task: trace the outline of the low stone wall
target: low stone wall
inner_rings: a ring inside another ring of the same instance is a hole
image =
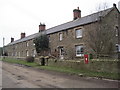
[[[88,64],[86,64],[85,65],[84,60],[77,61],[75,60],[48,60],[48,65],[51,66],[64,67],[68,67],[81,70],[86,70],[93,71],[102,72],[117,73],[119,72],[120,74],[120,65],[119,67],[120,63],[118,60],[90,60]]]
[[[9,56],[5,56],[3,57],[10,58],[21,60],[25,60],[27,58],[25,57],[21,57]]]
[[[110,59],[95,59],[89,60],[89,63],[87,64],[84,63],[84,59],[76,60],[61,60],[53,59],[49,59],[48,61],[48,65],[51,66],[62,67],[66,67],[82,70],[86,70],[93,71],[102,72],[117,73],[119,72],[120,74],[120,60]],[[9,58],[17,58],[15,59],[25,60],[25,57],[20,58],[18,57],[6,57]],[[37,63],[41,64],[40,58],[35,58],[35,62],[37,62]],[[47,65],[47,60],[45,60],[46,62]]]

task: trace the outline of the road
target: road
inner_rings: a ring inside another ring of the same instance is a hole
[[[81,77],[74,75],[67,74],[63,73],[55,72],[46,70],[38,69],[33,68],[19,65],[6,63],[7,62],[2,62],[2,88],[118,88],[118,81],[107,80],[103,80],[97,79],[86,77]]]
[[[2,62],[0,60],[0,90],[2,89]],[[1,58],[0,57],[0,59],[1,59]]]

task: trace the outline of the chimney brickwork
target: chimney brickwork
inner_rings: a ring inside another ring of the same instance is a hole
[[[75,20],[79,18],[81,18],[81,10],[79,10],[79,6],[78,8],[73,10],[73,20]]]
[[[14,38],[11,37],[11,42],[14,42]]]
[[[40,22],[39,28],[39,32],[45,30],[46,29],[46,25],[45,24],[41,24]]]
[[[25,33],[21,33],[21,39],[25,37]]]

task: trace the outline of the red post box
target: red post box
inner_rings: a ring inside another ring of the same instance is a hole
[[[88,64],[88,58],[89,58],[88,54],[84,54],[84,60],[85,64]]]

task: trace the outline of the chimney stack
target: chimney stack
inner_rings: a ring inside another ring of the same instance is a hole
[[[73,20],[75,20],[79,18],[81,18],[81,10],[79,10],[79,6],[78,8],[73,10]]]
[[[39,28],[39,32],[44,31],[46,29],[46,25],[45,24],[41,24],[40,22]]]
[[[113,3],[113,7],[116,7],[116,5],[117,4]]]
[[[21,33],[21,39],[25,37],[25,33]]]
[[[14,38],[11,37],[11,43],[14,42]]]

